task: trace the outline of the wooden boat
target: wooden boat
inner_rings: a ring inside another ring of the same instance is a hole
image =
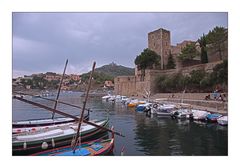
[[[32,133],[14,134],[13,133],[12,139],[12,143],[13,155],[26,155],[31,154],[56,147],[66,146],[71,144],[74,135],[76,135],[77,129],[76,131],[77,126],[77,122],[73,124],[63,127],[58,127],[53,129],[49,129],[42,131],[37,131]],[[83,124],[79,133],[80,135],[81,133],[81,139],[83,142],[92,139],[93,139],[103,135],[102,134],[107,132],[104,129],[87,124]],[[105,120],[91,121],[91,122],[103,127],[108,127],[109,119]]]
[[[213,122],[217,122],[217,119],[223,116],[220,114],[208,114],[206,117],[207,121]]]
[[[225,126],[229,125],[228,124],[228,116],[223,116],[217,119],[218,124]]]
[[[73,149],[71,145],[66,146],[58,148],[53,148],[55,149],[48,150],[41,152],[36,153],[31,155],[32,156],[94,156],[105,155],[112,152],[114,147],[114,133],[112,133],[112,138],[103,140],[103,139],[94,140],[89,142],[82,143],[81,145],[76,146],[75,151],[73,151]]]
[[[54,125],[67,123],[74,122],[75,122],[75,120],[71,118],[67,117],[58,117],[60,118],[49,119],[51,118],[45,119],[41,119],[35,120],[37,119],[31,120],[20,121],[12,122],[12,127],[15,128],[22,128],[39,127]],[[89,120],[89,111],[84,117],[85,120]]]

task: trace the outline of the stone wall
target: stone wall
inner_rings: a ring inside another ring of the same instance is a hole
[[[115,94],[117,94],[129,96],[135,96],[136,92],[136,80],[135,76],[119,76],[114,79],[114,90]]]
[[[152,32],[148,33],[148,48],[151,50],[155,51],[161,58],[160,62],[161,68],[162,69],[166,66],[168,59],[169,54],[171,46],[170,37],[170,31],[161,28]]]

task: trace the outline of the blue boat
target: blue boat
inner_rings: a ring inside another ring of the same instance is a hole
[[[215,113],[213,114],[208,114],[206,117],[207,121],[216,122],[217,122],[217,119],[223,116],[220,114]]]

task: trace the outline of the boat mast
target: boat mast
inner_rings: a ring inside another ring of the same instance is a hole
[[[62,84],[64,77],[66,69],[68,63],[68,59],[67,58],[65,65],[61,80],[59,85],[58,92],[56,98],[55,104],[54,105],[54,109],[58,108],[57,107],[58,100],[61,89]],[[54,118],[55,112],[53,112],[52,115],[52,120]]]
[[[87,90],[85,97],[85,100],[83,102],[83,106],[82,110],[80,114],[80,119],[78,125],[78,127],[74,143],[73,148],[73,152],[75,152],[77,144],[77,143],[79,136],[81,124],[83,121],[83,116],[85,108],[86,105],[89,92],[91,86],[92,78],[94,71],[96,63],[95,60],[92,67],[92,70],[90,74],[88,85]]]

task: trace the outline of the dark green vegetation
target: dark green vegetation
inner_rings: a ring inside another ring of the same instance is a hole
[[[137,65],[138,70],[152,69],[153,68],[159,65],[160,57],[159,55],[158,55],[153,51],[147,48],[143,51],[142,53],[135,58],[135,65]]]
[[[222,53],[224,45],[224,41],[226,41],[228,37],[228,29],[221,27],[216,26],[213,30],[209,31],[207,35],[204,35],[202,36],[197,40],[200,45],[201,49],[201,52],[198,52],[194,43],[190,44],[189,44],[184,48],[182,49],[181,54],[177,57],[184,62],[186,62],[194,59],[195,57],[200,56],[201,60],[201,63],[207,63],[208,61],[208,56],[207,51],[210,49],[212,49],[218,52],[220,60],[222,60]]]
[[[192,44],[187,44],[185,48],[182,49],[181,53],[178,57],[180,60],[185,61],[191,60],[199,55],[199,53],[196,48],[195,45],[195,43],[190,43]]]
[[[223,63],[217,65],[213,68],[213,72],[211,73],[207,73],[203,70],[192,70],[190,74],[185,76],[181,74],[180,73],[169,76],[159,76],[156,80],[156,90],[159,92],[180,92],[184,90],[184,89],[188,92],[209,92],[213,91],[216,87],[217,86],[221,86],[221,88],[225,91],[227,90],[228,80],[228,61],[224,59]]]
[[[168,58],[168,62],[166,66],[167,69],[175,69],[176,66],[175,61],[171,53],[170,53]]]
[[[206,40],[206,36],[203,34],[202,38],[201,36],[200,39],[198,41],[200,45],[201,49],[201,63],[208,63],[207,47],[206,44],[207,46]]]
[[[55,80],[49,81],[45,79],[44,78],[44,77],[35,76],[34,75],[32,79],[21,79],[21,83],[25,88],[28,84],[31,88],[32,89],[42,89],[46,88],[53,89],[57,89],[58,87],[59,82],[60,84],[60,80]]]
[[[110,80],[113,81],[116,76],[134,75],[134,68],[130,68],[115,64],[116,63],[110,63],[112,64],[105,65],[101,67],[95,69],[93,76],[94,79],[97,84],[103,84],[106,80]],[[86,73],[81,75],[82,82],[87,82],[88,78],[89,78],[90,72]]]

